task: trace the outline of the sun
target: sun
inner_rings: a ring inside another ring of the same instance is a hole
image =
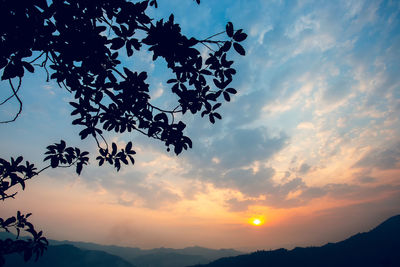
[[[254,225],[260,225],[261,224],[261,220],[259,219],[254,219],[253,222]]]
[[[263,217],[259,216],[257,217],[253,217],[249,219],[249,223],[255,226],[259,226],[263,225],[265,221]]]

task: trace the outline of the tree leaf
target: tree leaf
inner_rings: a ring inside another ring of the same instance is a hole
[[[16,222],[16,218],[14,216],[12,217],[11,217],[5,220],[6,221],[2,224],[5,226],[9,226],[8,225],[13,223]]]
[[[128,57],[132,56],[133,54],[133,50],[130,44],[127,44],[126,47],[126,49]]]
[[[81,163],[77,163],[76,168],[76,172],[79,176],[80,175],[82,170],[83,166]]]
[[[34,68],[30,63],[23,61],[22,62],[22,63],[25,68],[26,69],[31,73],[35,72],[34,71]]]
[[[214,105],[212,109],[213,110],[215,110],[219,108],[222,104],[220,103],[218,103]]]
[[[128,142],[128,144],[127,144],[125,149],[129,155],[130,150],[131,152],[132,146],[132,142],[130,142],[132,141]]]
[[[237,92],[237,90],[233,88],[228,88],[224,90],[231,94],[236,94]]]
[[[223,92],[224,99],[229,102],[230,100],[230,96],[227,92]]]
[[[227,40],[221,48],[222,51],[227,52],[228,52],[232,45],[232,42],[228,41]]]
[[[226,32],[228,36],[229,37],[233,37],[233,32],[234,30],[232,22],[228,22],[226,26]]]
[[[222,118],[220,114],[218,113],[213,113],[214,117],[215,117],[221,120]]]
[[[117,147],[115,143],[113,141],[112,146],[112,151],[111,153],[114,157],[116,155],[117,151]]]
[[[233,43],[234,48],[239,54],[243,56],[245,55],[245,51],[243,47],[238,43]]]
[[[210,113],[209,115],[209,119],[212,124],[216,123],[215,122],[215,120],[213,114],[213,113]]]
[[[56,156],[53,156],[51,159],[51,166],[52,168],[56,168],[58,166],[59,162]]]
[[[240,31],[238,31],[234,34],[233,38],[236,42],[240,42],[245,40],[247,38],[247,34]]]
[[[121,38],[115,38],[111,40],[113,41],[112,42],[111,49],[116,50],[120,49],[125,43],[125,41]]]

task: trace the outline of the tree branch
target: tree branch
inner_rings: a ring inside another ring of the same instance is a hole
[[[42,55],[46,52],[43,51],[40,55],[28,63],[32,64],[33,63],[41,57],[42,57]]]
[[[19,76],[19,84],[17,90],[15,90],[14,85],[12,83],[11,79],[9,79],[9,82],[13,92],[13,96],[11,98],[15,96],[19,103],[19,110],[15,116],[12,120],[4,121],[0,121],[0,123],[8,123],[13,122],[18,118],[22,111],[22,107],[23,105],[21,100],[18,96],[17,93],[21,85],[21,79]]]
[[[7,102],[14,97],[14,94],[13,94],[10,96],[2,102],[0,104],[1,105],[5,104]],[[19,84],[17,89],[16,92],[17,94],[21,86],[21,82],[22,80],[20,77],[19,82]]]

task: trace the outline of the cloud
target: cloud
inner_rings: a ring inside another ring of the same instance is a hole
[[[352,89],[352,85],[353,81],[351,77],[347,77],[347,75],[342,75],[339,77],[334,77],[329,80],[331,81],[328,81],[328,85],[323,92],[322,99],[323,97],[324,102],[328,104],[332,103],[336,103],[340,101],[347,96],[353,91]]]
[[[271,178],[275,175],[275,170],[271,168],[263,168],[255,173],[250,169],[234,169],[229,171],[219,179],[214,181],[216,185],[227,188],[236,189],[248,196],[257,197],[263,194],[267,194],[275,189]]]
[[[239,200],[236,198],[231,198],[226,201],[226,204],[229,210],[233,212],[239,212],[246,211],[250,205],[257,203],[257,201],[248,199],[246,200]]]
[[[304,182],[301,178],[298,177],[281,184],[274,182],[271,180],[265,180],[261,183],[255,183],[251,189],[253,189],[247,193],[257,193],[249,197],[248,194],[244,199],[232,198],[226,201],[227,205],[231,211],[241,211],[246,210],[252,205],[259,205],[271,207],[276,208],[287,208],[300,206],[306,204],[313,196],[310,194],[306,194],[301,197],[290,197],[291,193],[301,192],[303,190],[307,190],[307,187]],[[254,176],[250,176],[249,181],[255,178]],[[256,186],[262,187],[261,189],[257,189]],[[255,200],[254,197],[259,197]]]
[[[153,93],[152,91],[151,98],[153,100],[154,100],[162,96],[164,92],[164,87],[162,83],[159,83],[155,91]]]
[[[311,130],[315,128],[316,127],[312,124],[314,123],[308,122],[302,122],[298,124],[297,127],[299,129],[307,129]]]
[[[278,137],[270,137],[266,128],[261,127],[254,129],[239,129],[231,133],[227,133],[227,135],[216,140],[212,143],[210,154],[215,156],[220,159],[220,165],[226,168],[239,168],[250,164],[257,160],[260,161],[265,161],[283,148],[287,144],[288,138],[285,134],[281,133]]]
[[[238,96],[234,96],[235,102],[225,106],[226,112],[224,112],[229,127],[240,128],[247,125],[251,125],[255,121],[262,115],[262,108],[265,104],[267,102],[271,100],[270,97],[271,92],[268,91],[262,84],[253,86],[252,91],[245,93],[241,93],[239,88]],[[253,82],[256,84],[257,82]]]
[[[311,168],[311,166],[306,163],[303,163],[299,168],[299,170],[298,170],[300,174],[306,174]]]
[[[138,186],[133,192],[143,200],[143,206],[147,208],[156,209],[163,207],[167,204],[177,202],[182,198],[177,194],[168,188],[165,183],[158,182],[156,183],[148,183]]]
[[[326,190],[323,189],[325,188],[317,187],[308,187],[302,191],[300,197],[304,199],[305,200],[309,200],[322,197],[326,195]]]
[[[121,205],[138,205],[157,208],[153,203],[173,203],[193,196],[198,191],[204,190],[204,183],[211,183],[218,188],[234,189],[243,194],[245,199],[230,198],[231,205],[241,209],[250,204],[259,203],[276,207],[289,207],[305,205],[311,200],[327,195],[344,197],[361,188],[348,184],[333,184],[316,187],[307,184],[308,178],[319,166],[330,162],[347,145],[356,150],[370,140],[359,138],[360,132],[369,125],[373,109],[383,117],[389,114],[395,119],[399,106],[398,81],[398,41],[393,37],[398,29],[395,16],[383,13],[386,3],[372,3],[361,1],[343,1],[343,6],[331,2],[322,4],[317,1],[306,1],[295,5],[284,2],[265,3],[261,1],[257,7],[245,12],[238,12],[249,5],[243,1],[231,2],[225,1],[228,10],[215,3],[205,3],[198,7],[189,2],[179,6],[176,15],[177,20],[181,19],[183,31],[191,31],[203,34],[206,30],[193,27],[199,24],[185,18],[186,8],[192,8],[202,13],[208,19],[205,23],[211,25],[214,12],[219,12],[245,29],[249,36],[245,44],[248,54],[234,63],[238,73],[233,86],[239,90],[231,102],[220,108],[223,120],[212,126],[205,118],[183,118],[188,122],[187,133],[194,143],[194,149],[179,156],[183,172],[175,171],[176,176],[198,185],[191,190],[183,189],[169,180],[155,179],[150,172],[157,170],[162,174],[167,168],[154,165],[154,170],[145,169],[127,174],[100,174],[88,182],[93,186],[100,185],[115,196]],[[380,170],[398,167],[399,150],[381,150],[372,146],[371,151],[355,164],[356,167],[374,166]],[[157,103],[174,98],[165,93],[168,88],[157,78],[150,82],[155,85],[151,94]],[[165,154],[165,146],[141,136],[135,139],[136,144],[145,151],[151,150]],[[301,177],[294,177],[288,171],[283,182],[274,181],[278,168],[271,163],[278,155],[280,167],[287,161],[287,170]],[[369,185],[374,183],[375,176],[367,174],[352,182]],[[146,66],[151,55],[146,52],[136,56],[140,57],[139,68]],[[178,1],[166,4],[160,15],[167,16]],[[158,62],[144,68],[154,75],[168,75],[158,73]],[[300,146],[285,155],[278,154],[290,145]],[[385,18],[390,16],[393,20],[383,31],[379,31],[384,25]],[[388,131],[397,126],[398,122],[393,122],[393,126],[382,129]],[[302,140],[301,143],[290,144],[290,140]],[[221,21],[213,28],[224,27]],[[258,197],[265,197],[264,201],[253,199]],[[289,161],[297,157],[296,164]],[[340,19],[335,14],[344,14]],[[303,139],[303,135],[313,138]]]
[[[363,177],[359,177],[358,180],[359,181],[362,183],[372,183],[377,181],[377,178],[376,178],[369,176],[361,176]]]
[[[184,171],[180,174],[186,179],[201,185],[190,191],[190,196],[202,188],[202,183],[211,183],[216,187],[236,190],[244,195],[244,199],[229,198],[227,202],[232,209],[245,209],[247,205],[259,204],[276,207],[292,207],[306,205],[312,200],[325,196],[343,198],[354,198],[358,189],[364,193],[366,184],[373,186],[377,178],[370,173],[358,177],[352,182],[334,183],[317,186],[307,185],[308,176],[313,175],[318,166],[331,163],[344,151],[357,151],[373,140],[361,136],[368,131],[370,135],[375,131],[367,128],[373,124],[379,126],[383,121],[372,121],[371,114],[381,114],[376,119],[382,118],[389,114],[394,118],[399,96],[396,90],[399,80],[395,71],[399,65],[396,41],[392,37],[399,28],[394,21],[383,30],[385,18],[390,16],[385,10],[386,2],[344,1],[342,5],[309,1],[296,5],[284,3],[261,3],[250,17],[248,12],[236,13],[246,5],[241,1],[233,3],[225,2],[229,7],[225,14],[235,19],[243,18],[243,26],[249,35],[245,45],[248,52],[246,57],[235,62],[238,73],[233,86],[239,90],[232,102],[221,107],[223,120],[212,126],[206,119],[188,118],[187,134],[193,140],[194,148],[180,157]],[[398,167],[399,151],[378,149],[377,145],[371,145],[371,151],[356,163],[355,167],[372,167],[382,170]],[[303,140],[295,150],[298,162],[286,168],[300,177],[287,176],[281,183],[274,181],[277,167],[270,163],[278,154],[289,166],[294,154],[280,155],[281,151],[290,145],[289,140]],[[140,190],[154,194],[164,188],[151,183],[146,177]],[[162,194],[167,200],[179,201],[179,194],[174,193],[168,188]],[[142,145],[158,151],[164,150],[164,146],[141,140]],[[212,17],[214,10],[203,4],[202,10]],[[190,21],[184,21],[188,30],[192,25]],[[393,128],[386,127],[387,134]],[[335,14],[344,14],[339,19]],[[311,138],[303,139],[303,134]],[[266,200],[255,199],[260,197]]]
[[[86,171],[80,180],[83,183],[90,189],[103,194],[110,194],[113,203],[124,206],[138,206],[151,209],[157,209],[168,204],[174,203],[180,200],[181,196],[167,182],[151,177],[152,173],[145,172],[145,169],[136,166],[133,168],[126,167],[117,173],[113,168],[104,166],[102,170],[98,169],[90,171],[90,176],[85,175]]]
[[[300,34],[305,31],[314,31],[319,29],[320,28],[320,24],[318,20],[314,19],[311,14],[308,14],[297,19],[297,21],[287,29],[286,34],[289,38],[295,38]]]
[[[214,132],[207,132],[209,131],[198,123],[195,127],[196,132],[195,137],[194,148],[183,155],[186,172],[182,174],[187,179],[196,181],[200,181],[213,184],[216,188],[233,189],[249,196],[256,196],[268,192],[271,188],[271,179],[275,174],[275,169],[263,166],[289,143],[289,138],[283,133],[273,136],[271,135],[266,127],[233,129],[229,131],[222,130]],[[254,164],[261,166],[254,170]],[[205,131],[209,134],[205,136]],[[227,125],[231,125],[228,121]]]
[[[190,130],[198,132],[193,135],[189,135],[194,140],[194,150],[186,152],[184,156],[188,164],[192,165],[193,171],[203,174],[205,169],[213,170],[215,176],[220,176],[220,173],[226,170],[243,168],[252,164],[257,161],[266,162],[288,144],[289,140],[288,136],[282,132],[275,136],[271,135],[266,127],[249,128],[226,130],[221,129],[214,132],[197,126]]]
[[[394,185],[384,184],[382,185],[368,186],[343,183],[332,183],[321,186],[308,186],[302,178],[298,177],[283,183],[274,182],[270,179],[266,179],[259,185],[264,188],[259,191],[251,191],[258,194],[244,196],[244,199],[232,198],[227,200],[226,204],[231,211],[245,211],[251,206],[258,205],[281,209],[299,207],[309,205],[311,201],[318,199],[322,197],[327,197],[331,199],[363,202],[373,199],[381,198],[400,191],[400,185]],[[252,177],[248,179],[254,179]]]
[[[361,167],[376,168],[382,170],[397,169],[399,168],[398,164],[400,160],[400,144],[396,144],[390,148],[382,149],[374,149],[365,154],[353,167]]]

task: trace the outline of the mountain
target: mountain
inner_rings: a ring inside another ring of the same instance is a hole
[[[373,267],[377,266],[388,267],[400,267],[400,214],[387,220],[371,231],[357,234],[343,241],[335,243],[329,243],[323,246],[319,247],[296,248],[292,250],[280,249],[269,251],[259,251],[249,254],[225,258],[220,259],[205,265],[195,265],[199,267],[217,267],[262,266],[275,267],[297,266],[318,267],[323,266],[327,267],[332,266],[354,266]]]
[[[54,246],[49,246],[47,251],[43,255],[37,262],[31,260],[24,263],[22,255],[15,254],[7,255],[5,258],[6,262],[4,267],[85,267],[89,266],[104,267],[133,267],[135,266],[119,257],[102,251],[83,250],[71,245],[58,245]]]
[[[175,253],[154,253],[156,254],[151,254],[138,256],[132,260],[138,267],[181,267],[195,264],[206,263],[211,261],[200,255],[187,255]]]
[[[38,263],[47,264],[49,257],[52,260],[56,258],[57,252],[62,254],[59,259],[62,261],[73,258],[80,262],[87,262],[82,265],[70,265],[73,266],[90,266],[89,261],[95,253],[101,253],[93,258],[103,258],[107,255],[111,256],[115,256],[115,263],[106,266],[119,266],[116,259],[118,259],[137,267],[180,267],[197,264],[205,264],[217,259],[224,257],[235,256],[243,253],[232,249],[211,249],[195,246],[181,249],[163,248],[164,247],[145,250],[139,248],[101,245],[93,243],[83,242],[49,240],[50,245],[48,251],[44,253],[43,261],[41,257]],[[17,267],[23,263],[21,255],[11,255],[6,257],[6,267],[11,266]],[[10,233],[0,232],[0,239],[4,239],[8,238],[15,239],[15,236]],[[56,264],[45,265],[22,265],[25,266],[65,266]],[[12,265],[8,265],[9,261]],[[102,265],[94,265],[97,267]],[[66,258],[62,255],[67,255]],[[71,253],[75,253],[73,256]],[[66,250],[65,252],[61,251]]]
[[[158,248],[145,250],[138,248],[114,246],[108,246],[85,242],[61,241],[49,240],[51,245],[69,244],[82,249],[102,251],[118,256],[138,267],[180,267],[197,264],[205,264],[217,259],[224,257],[235,256],[243,253],[232,249],[217,249],[219,250],[205,248],[197,246],[182,248],[184,249]]]
[[[400,214],[389,219],[374,229],[366,233],[359,233],[343,241],[335,243],[329,243],[320,247],[296,248],[292,250],[281,249],[270,251],[259,251],[241,256],[239,251],[228,249],[215,250],[199,247],[189,247],[182,249],[161,248],[146,250],[137,248],[113,246],[106,246],[92,243],[50,240],[50,245],[47,252],[36,263],[32,261],[24,263],[20,255],[6,255],[6,267],[24,267],[37,266],[46,267],[53,266],[62,267],[66,266],[73,267],[93,266],[100,267],[106,266],[125,267],[177,267],[190,265],[199,267],[248,266],[266,266],[270,267],[301,266],[313,267],[326,266],[361,266],[365,267],[380,266],[385,267],[400,266]],[[11,236],[0,233],[0,240]]]

